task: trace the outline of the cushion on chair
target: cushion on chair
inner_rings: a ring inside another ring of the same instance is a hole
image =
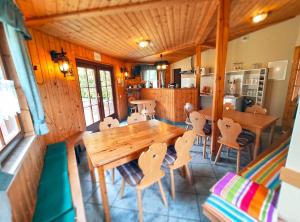
[[[206,123],[204,126],[203,130],[206,135],[210,135],[212,130],[211,126],[211,122],[210,124],[207,120]]]
[[[172,145],[168,147],[165,157],[163,161],[163,165],[164,167],[168,167],[170,165],[174,163],[177,157],[176,151],[174,145]]]
[[[254,142],[255,140],[255,134],[253,132],[246,130],[242,130],[242,131],[239,136],[238,135],[237,142],[238,142],[240,146],[245,146]]]
[[[143,177],[143,174],[141,170],[138,165],[138,160],[134,160],[130,162],[117,167],[117,169],[120,173],[126,182],[127,183],[132,186],[136,186],[140,182]]]

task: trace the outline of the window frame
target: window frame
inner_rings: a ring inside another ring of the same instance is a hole
[[[0,141],[2,144],[0,148],[0,169],[1,167],[3,162],[8,156],[15,148],[18,143],[24,138],[24,132],[20,116],[20,114],[17,114],[15,117],[16,123],[18,128],[18,132],[11,138],[6,142],[5,141],[1,128],[0,129]],[[3,50],[1,46],[0,48],[0,68],[3,74],[4,79],[11,80],[12,80],[8,74],[8,69],[4,59],[2,58],[7,55],[3,54]]]

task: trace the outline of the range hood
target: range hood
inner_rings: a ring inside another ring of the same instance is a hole
[[[182,74],[195,74],[194,63],[194,56],[191,56],[190,61],[190,66],[187,66],[183,67],[181,72],[179,73]]]

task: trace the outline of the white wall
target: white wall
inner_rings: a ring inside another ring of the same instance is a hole
[[[265,67],[267,67],[268,62],[279,60],[288,60],[289,61],[286,79],[282,81],[278,81],[272,80],[268,81],[265,106],[271,115],[282,117],[284,109],[285,101],[290,73],[292,65],[292,60],[294,52],[295,46],[300,44],[300,16],[297,17],[274,25],[273,25],[247,35],[248,39],[244,41],[240,38],[230,41],[228,45],[227,63],[226,68],[228,71],[233,70],[233,63],[238,62],[243,62],[243,68],[246,69],[252,68],[253,63],[260,63]],[[215,60],[215,49],[204,51],[201,55],[201,67],[209,67],[213,69]],[[189,59],[185,59],[171,65],[171,69],[174,67],[178,68],[185,65],[185,63],[190,61]],[[211,84],[213,78],[210,78]]]
[[[278,208],[279,216],[286,221],[291,222],[295,222],[300,221],[299,214],[300,207],[299,203],[300,197],[300,189],[286,183],[282,181],[282,185],[279,198],[278,204]],[[300,132],[300,106],[298,109],[294,127],[291,142],[289,149],[286,166],[288,168],[300,172],[300,160],[299,162],[300,154],[300,136],[299,138]]]

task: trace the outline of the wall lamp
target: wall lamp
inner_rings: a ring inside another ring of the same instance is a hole
[[[61,48],[61,52],[57,52],[54,50],[50,51],[51,58],[54,63],[58,63],[60,71],[64,74],[64,77],[69,76],[73,76],[73,74],[70,62],[66,55],[67,53],[63,51],[63,48]]]
[[[129,73],[128,75],[128,71],[126,67],[121,67],[120,69],[122,74],[125,76],[125,79],[128,79]]]

